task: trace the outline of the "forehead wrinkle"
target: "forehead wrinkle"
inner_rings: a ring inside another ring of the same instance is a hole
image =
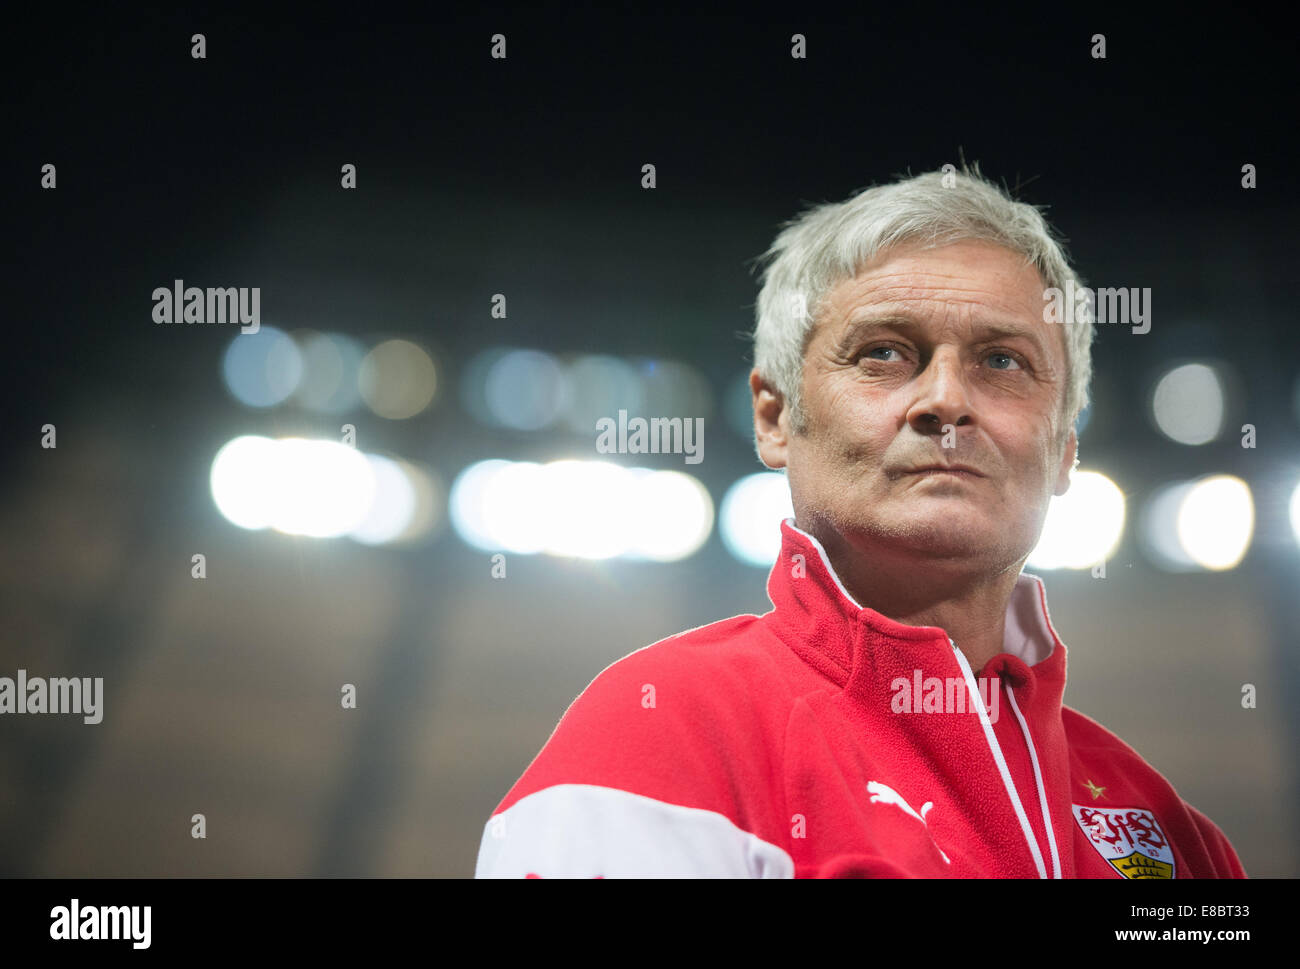
[[[925,331],[928,322],[916,314],[906,311],[892,311],[885,313],[866,313],[857,315],[846,323],[844,334],[839,342],[842,347],[852,344],[869,332],[879,329],[896,329],[902,331]],[[976,340],[1023,339],[1029,342],[1042,353],[1046,354],[1047,350],[1040,333],[1036,328],[1025,327],[1018,322],[985,319],[966,322],[955,320],[946,320],[938,326],[943,333],[956,328],[969,329]]]
[[[905,283],[883,286],[874,285],[876,280],[869,281],[870,287],[866,292],[847,292],[842,294],[852,300],[848,313],[874,305],[919,303],[942,303],[960,308],[979,307],[989,311],[1015,314],[1026,309],[1032,309],[1040,301],[1041,293],[1037,288],[1026,300],[1027,292],[1016,286],[994,286],[978,283],[962,286],[928,287],[911,279]]]
[[[879,302],[948,299],[955,302],[987,301],[993,309],[1017,310],[1018,297],[1025,295],[1027,284],[1034,294],[1030,301],[1038,300],[1043,285],[1041,273],[1032,265],[1017,265],[1015,269],[984,265],[977,269],[968,266],[924,261],[919,265],[914,261],[903,258],[901,266],[893,259],[873,269],[863,269],[858,275],[842,281],[837,296],[864,302]],[[976,300],[960,298],[967,294],[975,294]]]
[[[1018,329],[1025,321],[1037,321],[1042,278],[1035,266],[983,267],[973,273],[970,267],[931,263],[919,266],[913,262],[891,265],[887,263],[876,268],[861,269],[857,275],[841,281],[828,296],[824,313],[805,334],[805,350],[819,329],[833,344],[844,345],[862,332],[858,325],[864,319],[882,319],[899,326],[936,323],[945,330],[972,319],[989,322],[989,336],[998,336],[991,330],[1002,323],[1008,331],[1003,337],[1021,337],[1033,345],[1046,362],[1067,353],[1062,337],[1047,342],[1038,328]],[[931,310],[922,314],[910,308],[919,304]],[[1054,352],[1047,343],[1057,344]]]

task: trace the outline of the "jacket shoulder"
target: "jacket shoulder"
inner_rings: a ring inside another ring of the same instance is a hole
[[[1181,801],[1169,780],[1140,753],[1116,734],[1093,719],[1072,708],[1062,705],[1062,718],[1072,753],[1081,754],[1090,752],[1094,759],[1099,752],[1117,767],[1122,767],[1145,778],[1144,786],[1149,788],[1153,782],[1162,787],[1167,795],[1177,798]]]
[[[1183,802],[1201,834],[1219,877],[1244,878],[1248,876],[1240,859],[1224,832],[1206,815],[1190,804]]]
[[[775,681],[778,675],[759,616],[738,616],[686,631],[633,651],[603,669],[567,708],[544,746],[496,809],[484,830],[477,872],[480,876],[514,874],[712,874],[746,877],[756,872],[782,872],[789,856],[770,842],[781,838],[774,790],[780,787],[784,718]],[[781,734],[770,729],[779,721]]]
[[[1094,719],[1064,704],[1061,709],[1063,722],[1072,748],[1081,747],[1095,747],[1106,748],[1137,759],[1146,764],[1145,760],[1137,750],[1128,744],[1117,735]]]
[[[1128,769],[1137,771],[1148,778],[1147,789],[1152,781],[1164,789],[1161,793],[1182,810],[1190,824],[1193,844],[1198,838],[1203,845],[1211,870],[1205,873],[1213,877],[1244,878],[1248,877],[1238,856],[1225,834],[1209,817],[1182,798],[1167,778],[1144,758],[1137,750],[1095,720],[1067,706],[1062,706],[1062,715],[1071,749],[1101,751],[1124,762]]]

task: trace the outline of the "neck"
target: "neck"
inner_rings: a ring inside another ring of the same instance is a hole
[[[872,549],[869,553],[847,541],[838,531],[828,529],[825,535],[809,530],[821,543],[842,584],[856,602],[904,625],[938,627],[945,630],[966,658],[976,676],[990,659],[1004,651],[1005,614],[1020,571],[1019,567],[992,572],[974,571],[951,559],[920,561],[914,556],[902,556],[887,550]]]

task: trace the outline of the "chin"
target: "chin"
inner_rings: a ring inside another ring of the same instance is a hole
[[[941,516],[929,516],[922,519],[905,519],[886,526],[876,523],[862,532],[872,541],[889,545],[900,551],[935,558],[981,558],[999,547],[1001,536],[994,535],[983,529],[955,526],[952,521]]]

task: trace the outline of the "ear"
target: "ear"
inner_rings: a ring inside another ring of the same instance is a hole
[[[1070,473],[1075,464],[1077,456],[1077,432],[1073,427],[1069,433],[1059,469],[1053,494],[1057,496],[1062,496],[1068,491],[1070,484]]]
[[[767,383],[756,368],[750,373],[750,385],[752,394],[755,431],[759,457],[768,468],[775,470],[786,466],[789,435],[789,413],[782,396],[771,384]]]

